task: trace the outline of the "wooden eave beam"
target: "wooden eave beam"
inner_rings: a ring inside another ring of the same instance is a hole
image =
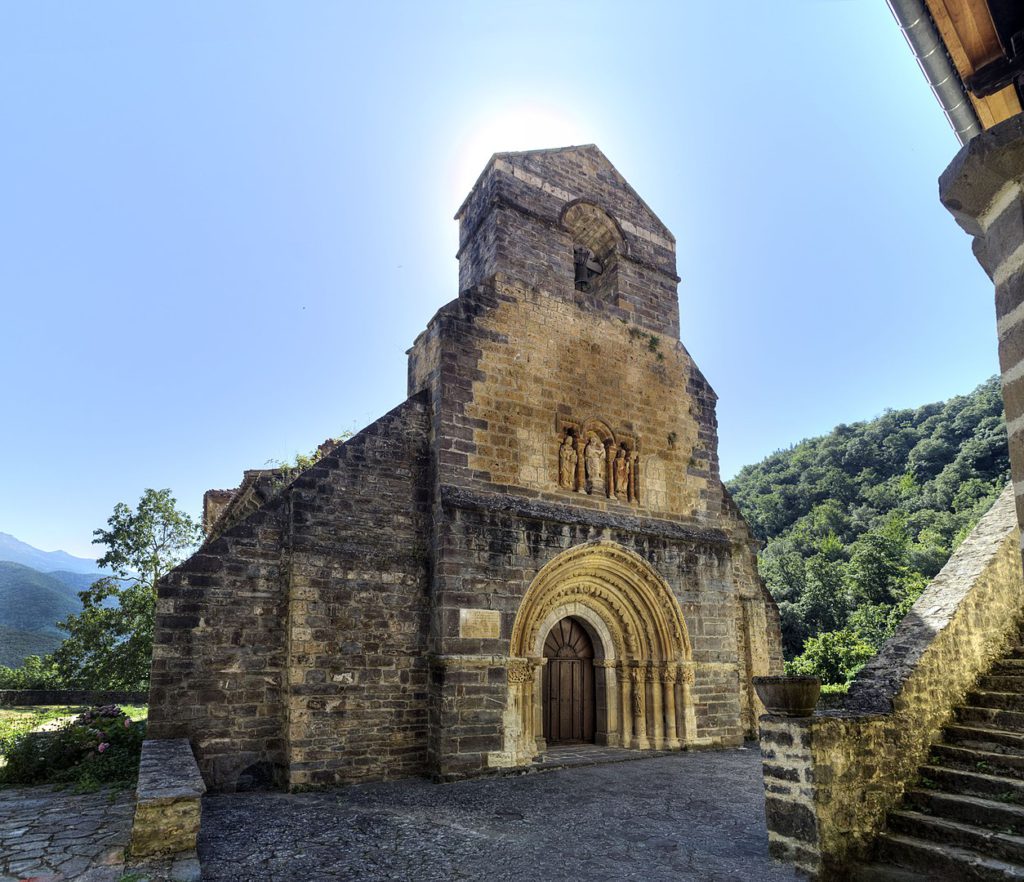
[[[1003,56],[1004,52],[992,19],[987,0],[924,0],[960,76],[964,79],[986,64]],[[983,126],[987,129],[1000,122],[1021,112],[1022,108],[1014,87],[1010,85],[992,95],[981,99],[968,95]]]

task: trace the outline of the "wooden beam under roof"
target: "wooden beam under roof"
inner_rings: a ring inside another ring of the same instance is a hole
[[[985,64],[1004,56],[1004,50],[1001,44],[986,0],[924,0],[951,58],[963,80]],[[969,94],[970,99],[982,124],[986,129],[1023,111],[1014,86],[1010,85],[995,94],[981,99]]]

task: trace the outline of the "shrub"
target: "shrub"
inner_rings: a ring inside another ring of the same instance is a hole
[[[5,749],[7,764],[0,769],[0,787],[23,786],[48,783],[71,786],[78,792],[93,791],[104,785],[129,786],[137,776],[139,759],[146,726],[145,722],[134,722],[116,705],[91,708],[54,732],[31,732],[17,736]]]

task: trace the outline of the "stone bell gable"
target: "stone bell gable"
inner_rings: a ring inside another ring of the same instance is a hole
[[[539,287],[564,300],[584,302],[613,316],[628,319],[640,327],[678,339],[679,323],[674,236],[595,145],[494,155],[455,216],[459,223],[459,281],[461,291],[488,280],[499,272],[528,287]],[[589,264],[586,290],[576,287],[577,267]]]
[[[755,544],[718,476],[715,394],[680,341],[674,237],[595,146],[493,156],[460,210],[460,295],[439,310],[409,351],[409,400],[296,476],[250,470],[237,490],[207,496],[208,544],[160,585],[150,718],[156,737],[190,737],[209,785],[222,790],[267,781],[298,788],[417,773],[452,779],[525,764],[567,739],[639,751],[729,745],[755,734],[758,708],[750,677],[781,668],[778,612],[757,576]]]

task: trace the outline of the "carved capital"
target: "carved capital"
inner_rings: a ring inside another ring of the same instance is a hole
[[[687,685],[693,685],[695,681],[695,673],[693,668],[689,666],[685,666],[680,669],[681,681],[682,682]]]
[[[507,667],[507,675],[509,684],[519,683],[523,683],[531,681],[533,677],[533,666],[529,661],[521,659],[511,659]]]

